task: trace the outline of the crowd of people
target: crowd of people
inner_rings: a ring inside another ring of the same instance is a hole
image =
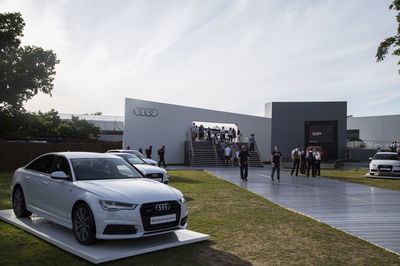
[[[223,126],[220,130],[212,129],[210,127],[206,128],[203,125],[197,126],[194,122],[190,129],[191,133],[191,137],[192,141],[211,141],[214,143],[218,143],[222,141],[225,142],[242,142],[243,138],[242,134],[238,128],[237,132],[235,128],[231,128],[227,129]]]
[[[398,153],[399,157],[400,155],[400,142],[395,141],[393,142],[392,142],[390,146],[390,150],[391,152],[395,152]]]
[[[314,147],[305,147],[303,148],[298,145],[291,152],[291,157],[293,164],[291,172],[291,176],[296,175],[296,176],[301,175],[309,177],[311,173],[311,177],[320,176],[321,172],[322,151],[318,148]],[[271,154],[271,179],[275,182],[275,172],[278,183],[280,180],[280,173],[282,161],[282,154],[280,150],[279,146],[275,146]],[[246,146],[242,146],[242,151],[238,155],[238,161],[240,168],[241,181],[247,181],[248,169],[248,158],[249,154]]]

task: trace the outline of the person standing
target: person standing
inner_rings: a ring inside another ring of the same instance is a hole
[[[225,158],[224,164],[225,166],[228,165],[229,167],[230,163],[231,153],[232,151],[229,145],[228,144],[224,150]]]
[[[314,176],[320,176],[320,168],[322,157],[322,155],[318,148],[317,148],[315,152],[314,153],[315,167],[313,168],[315,168],[314,172]]]
[[[207,129],[207,138],[210,143],[212,140],[212,132],[209,126]]]
[[[142,155],[143,153],[143,152],[142,148],[139,148],[138,152],[139,151]]]
[[[301,164],[300,173],[303,175],[307,174],[306,173],[306,152],[304,148],[304,146],[301,150],[300,162]]]
[[[296,170],[296,176],[298,176],[299,169],[300,163],[301,152],[299,148],[300,148],[300,145],[297,145],[295,149],[291,151],[291,157],[293,161],[293,165],[291,173],[291,177],[293,175],[295,168]]]
[[[236,131],[233,127],[232,132],[232,137],[234,142],[236,142],[237,134],[236,135]]]
[[[127,146],[127,150],[130,150],[130,146]]]
[[[223,125],[220,131],[220,136],[222,141],[223,140],[224,142],[225,138],[225,129]]]
[[[281,157],[282,155],[280,151],[279,150],[279,146],[275,146],[274,149],[274,150],[271,154],[271,159],[272,167],[271,178],[274,182],[274,176],[275,170],[277,173],[277,177],[278,183],[280,180],[280,173]]]
[[[146,156],[148,159],[151,159],[152,151],[152,146],[150,145],[148,149],[145,150]]]
[[[233,140],[233,135],[232,128],[229,128],[228,132],[228,136],[229,142],[232,142]]]
[[[205,131],[203,125],[200,125],[198,132],[199,130],[199,135],[198,133],[199,137],[199,141],[203,141],[204,139],[204,135]]]
[[[239,153],[238,158],[239,165],[240,167],[240,171],[241,181],[247,181],[248,175],[248,169],[249,151],[248,153],[247,148],[244,144],[242,147],[242,149]]]
[[[237,139],[238,137],[237,142],[239,142],[239,144],[242,140],[242,135],[239,129],[237,132]]]
[[[255,134],[253,134],[255,133],[251,134],[250,139],[249,137],[250,151],[254,151],[255,141]]]
[[[158,151],[159,158],[159,162],[158,164],[160,167],[162,163],[165,169],[167,167],[165,161],[165,146],[163,145]]]
[[[311,170],[312,176],[315,177],[314,172],[314,166],[315,168],[314,162],[313,149],[311,148],[310,147],[308,151],[307,149],[306,157],[307,163],[307,177],[309,177],[310,172],[310,168]]]
[[[196,135],[197,127],[194,122],[191,127],[191,131],[192,141],[196,140],[196,136],[197,137]]]

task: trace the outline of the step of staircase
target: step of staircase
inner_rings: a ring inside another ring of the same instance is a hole
[[[185,155],[190,166],[201,167],[205,167],[209,166],[216,167],[225,167],[225,160],[223,152],[219,150],[219,147],[215,146],[210,142],[188,141],[184,143],[186,148],[185,150],[186,154]],[[261,162],[260,155],[256,147],[255,151],[250,151],[249,166],[254,167],[263,167],[263,163]],[[234,150],[238,150],[241,146],[245,145],[248,146],[248,143],[230,143]],[[237,161],[234,161],[233,166],[238,166]],[[229,164],[232,165],[232,162]]]

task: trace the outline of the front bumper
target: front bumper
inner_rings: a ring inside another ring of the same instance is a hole
[[[133,210],[107,211],[104,210],[99,206],[92,209],[96,224],[96,238],[101,239],[126,239],[157,235],[163,234],[186,228],[187,226],[187,221],[188,213],[186,204],[177,203],[180,207],[180,212],[176,212],[177,216],[177,220],[175,224],[169,224],[165,226],[160,226],[157,228],[152,228],[143,223],[141,209],[144,204],[138,206]]]

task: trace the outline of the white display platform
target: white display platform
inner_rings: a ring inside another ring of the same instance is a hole
[[[146,237],[138,239],[120,240],[102,240],[91,246],[80,245],[76,240],[72,231],[49,221],[43,218],[36,216],[29,218],[23,218],[19,219],[15,217],[13,210],[0,210],[0,219],[24,230],[56,246],[93,263],[100,263],[164,249],[206,240],[211,237],[208,235],[188,230],[179,230],[175,232],[157,236]]]

